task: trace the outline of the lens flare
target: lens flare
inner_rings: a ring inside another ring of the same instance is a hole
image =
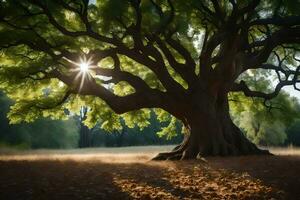
[[[83,62],[79,64],[80,70],[80,71],[84,73],[88,72],[90,65],[89,67],[89,63],[85,62]]]

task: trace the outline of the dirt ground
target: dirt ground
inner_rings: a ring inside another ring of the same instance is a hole
[[[201,160],[193,161],[172,161],[156,162],[148,160],[160,149],[146,150],[142,148],[126,149],[122,148],[111,150],[107,149],[103,150],[98,149],[83,151],[58,151],[0,152],[0,199],[6,200],[29,199],[110,199],[224,199],[300,199],[300,158],[299,154],[268,156],[253,156],[222,158],[207,158],[207,162]]]

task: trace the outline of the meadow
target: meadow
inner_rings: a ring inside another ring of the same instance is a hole
[[[144,146],[142,147],[102,148],[96,148],[64,150],[31,150],[23,151],[4,149],[0,150],[0,199],[273,199],[300,199],[300,193],[299,189],[300,183],[299,167],[300,163],[300,149],[291,147],[287,148],[269,148],[275,156],[245,156],[224,158],[220,157],[209,157],[205,160],[183,161],[169,161],[157,162],[149,160],[157,153],[170,150],[174,146]]]

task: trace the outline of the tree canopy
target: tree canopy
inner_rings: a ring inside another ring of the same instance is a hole
[[[279,95],[281,89],[286,86],[292,86],[299,91],[300,60],[299,55],[300,31],[299,0],[245,0],[241,1],[227,0],[182,1],[166,0],[99,0],[95,2],[71,0],[26,0],[22,1],[6,0],[1,2],[0,15],[0,28],[1,66],[0,73],[1,87],[16,102],[9,114],[10,122],[31,121],[41,117],[64,118],[66,110],[76,113],[82,104],[88,105],[90,110],[85,123],[92,127],[99,121],[103,122],[102,127],[108,130],[121,129],[120,117],[128,127],[136,126],[143,128],[149,125],[150,113],[149,108],[154,108],[160,121],[170,121],[170,126],[176,122],[168,113],[182,121],[186,128],[197,125],[194,119],[196,115],[202,119],[202,126],[210,126],[208,132],[216,132],[230,128],[213,130],[212,121],[224,122],[217,113],[226,112],[227,94],[241,92],[247,97],[262,98],[266,107],[272,107],[271,100]],[[261,74],[271,77],[274,88],[262,87],[256,90],[253,84],[258,82]],[[237,150],[231,145],[219,142],[212,149],[204,151],[223,152],[234,152],[247,150]],[[223,120],[229,118],[224,113]],[[221,133],[229,140],[226,133]],[[211,145],[216,142],[210,141]]]

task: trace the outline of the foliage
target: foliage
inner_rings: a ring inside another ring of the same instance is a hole
[[[0,141],[4,144],[18,148],[73,148],[77,147],[78,133],[76,122],[73,120],[69,120],[65,121],[57,120],[54,121],[50,119],[44,118],[38,119],[33,123],[29,124],[23,123],[16,125],[9,125],[6,116],[7,111],[8,113],[9,106],[11,103],[7,97],[0,93],[0,130],[1,128],[0,137]]]
[[[287,128],[287,141],[285,143],[288,145],[300,146],[300,121],[299,119],[295,121],[291,126]]]
[[[31,122],[41,118],[58,119],[67,119],[67,113],[78,114],[81,106],[86,106],[90,109],[84,123],[91,128],[101,123],[101,128],[111,132],[122,130],[124,124],[130,128],[137,127],[142,130],[148,126],[151,116],[149,108],[154,108],[159,120],[168,123],[159,135],[173,138],[177,130],[175,117],[183,121],[192,109],[189,99],[195,99],[196,94],[208,94],[216,98],[220,94],[231,92],[242,92],[248,97],[257,97],[269,100],[278,95],[277,101],[284,104],[287,114],[283,115],[280,111],[274,111],[271,117],[264,113],[262,103],[254,104],[237,94],[232,94],[243,99],[246,103],[242,105],[235,105],[233,116],[243,112],[239,120],[245,119],[249,124],[238,122],[256,142],[270,140],[268,134],[275,131],[269,128],[274,119],[279,133],[271,139],[273,144],[281,144],[285,139],[284,130],[297,114],[292,109],[296,106],[284,94],[279,95],[280,90],[284,85],[298,86],[299,55],[299,4],[297,0],[272,1],[268,0],[222,1],[197,0],[185,1],[159,0],[98,0],[93,3],[85,0],[78,1],[72,0],[46,0],[42,1],[32,0],[17,1],[7,0],[0,3],[0,87],[14,102],[8,115],[11,124]],[[80,60],[89,60],[91,65],[88,72],[79,71]],[[267,86],[271,83],[265,77],[269,75],[269,71],[275,71],[271,76],[272,81],[278,83],[274,91]],[[266,123],[261,125],[258,132],[254,120],[259,119]],[[255,74],[254,76],[240,75],[245,71]]]
[[[152,111],[150,114],[149,125],[141,130],[138,126],[128,128],[124,127],[123,130],[119,131],[108,132],[102,129],[98,126],[93,130],[92,135],[92,146],[106,146],[110,147],[123,146],[130,146],[153,145],[177,144],[179,144],[182,140],[183,136],[180,132],[181,127],[178,121],[175,126],[175,129],[172,136],[169,134],[161,135],[156,132],[161,132],[164,128],[163,124],[160,123],[156,118],[155,114]]]
[[[79,118],[75,116],[70,116],[71,119],[67,120],[61,120],[39,119],[30,123],[23,123],[15,125],[9,125],[6,117],[6,113],[9,112],[9,105],[11,105],[11,101],[4,95],[0,92],[0,130],[1,128],[0,137],[0,147],[4,148],[7,147],[13,147],[18,149],[41,148],[76,148],[78,144],[79,134]],[[155,133],[163,128],[161,123],[156,118],[154,112],[146,113],[145,114],[149,119],[150,125],[146,127],[132,126],[121,131],[116,130],[112,130],[109,132],[103,130],[103,124],[97,124],[91,131],[91,146],[95,147],[102,146],[123,146],[146,145],[178,144],[182,139],[182,135],[180,135],[180,128],[179,124],[176,125],[177,129],[172,138],[168,136],[159,136]],[[121,125],[122,127],[135,117],[141,115],[131,115],[128,112],[128,121],[123,121]],[[167,115],[169,119],[171,115]]]
[[[296,120],[300,118],[299,110],[300,111],[299,99],[291,98],[288,94],[283,92],[278,97],[274,99],[270,102],[264,102],[259,99],[249,99],[245,98],[242,94],[231,95],[232,100],[231,105],[231,113],[234,120],[243,130],[249,139],[253,141],[254,143],[262,145],[269,145],[274,146],[281,145],[285,144],[288,136],[288,129]]]

